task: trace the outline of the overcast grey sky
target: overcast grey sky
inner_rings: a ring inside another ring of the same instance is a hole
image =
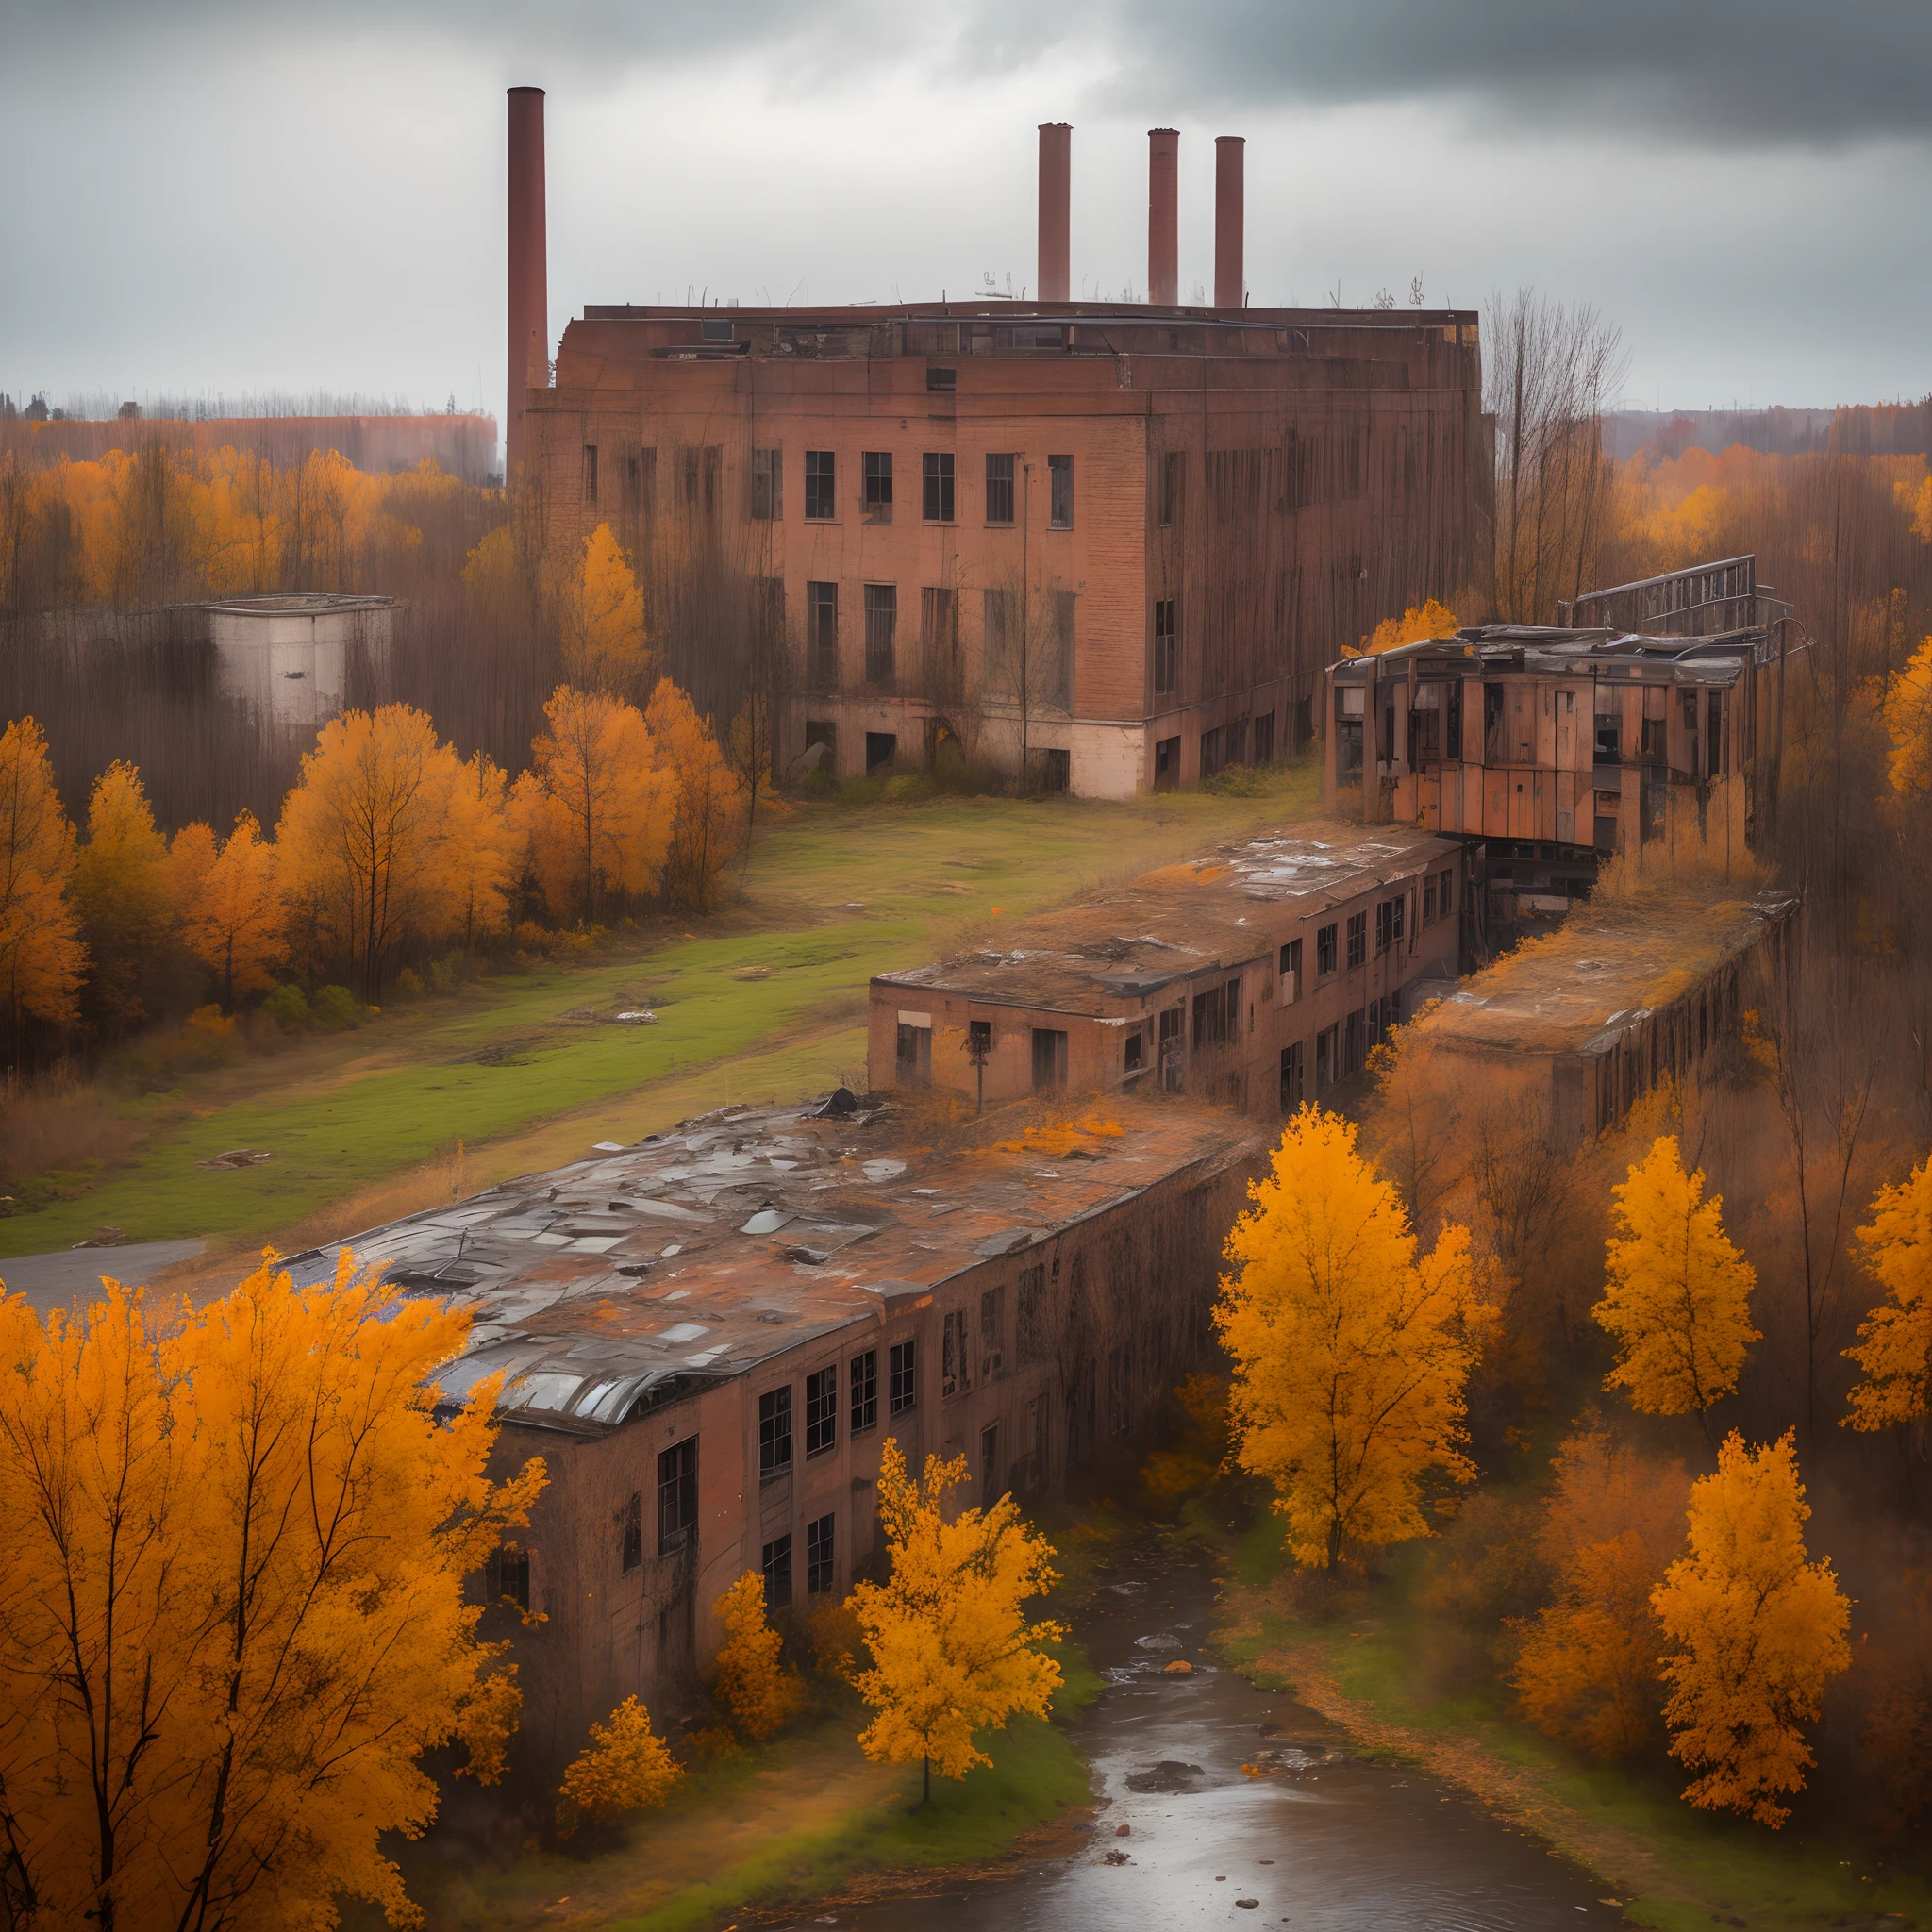
[[[1145,128],[1181,128],[1182,292],[1211,281],[1212,136],[1248,137],[1248,277],[1257,303],[1358,304],[1421,277],[1427,302],[1470,306],[1523,283],[1596,307],[1624,330],[1631,405],[1678,407],[1914,399],[1932,389],[1932,4],[1914,0],[959,0],[939,8],[889,0],[0,0],[0,388],[16,394],[358,391],[502,409],[506,84],[547,87],[552,335],[588,302],[735,296],[746,302],[918,298],[1033,283],[1035,123],[1074,122],[1073,271],[1077,292],[1145,289]]]

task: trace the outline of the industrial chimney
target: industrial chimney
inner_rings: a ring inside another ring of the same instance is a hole
[[[1244,307],[1244,138],[1223,136],[1216,140],[1216,191],[1214,302],[1219,308]]]
[[[1062,122],[1039,125],[1038,291],[1041,301],[1066,302],[1070,300],[1070,176],[1071,125]]]
[[[1158,306],[1175,306],[1178,301],[1177,167],[1178,131],[1158,127],[1149,131],[1150,148],[1148,272],[1148,302]]]
[[[508,370],[506,425],[506,481],[514,482],[525,460],[525,393],[528,387],[548,387],[547,258],[543,121],[544,91],[531,86],[508,89]]]

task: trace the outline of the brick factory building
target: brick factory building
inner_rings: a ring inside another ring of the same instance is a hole
[[[1274,1120],[1357,1072],[1391,1025],[1412,1017],[1416,984],[1454,976],[1457,962],[1462,852],[1454,842],[1398,826],[1374,830],[1316,822],[1230,843],[1215,852],[1143,874],[1079,905],[1002,925],[1000,946],[873,979],[867,1063],[874,1089],[937,1089],[998,1102],[1033,1091],[1181,1092]]]
[[[512,91],[510,466],[559,549],[607,522],[638,565],[660,644],[707,703],[734,704],[743,653],[761,644],[782,668],[775,759],[785,769],[808,754],[848,774],[925,764],[947,741],[1048,787],[1115,798],[1161,789],[1312,742],[1321,669],[1384,616],[1478,579],[1491,465],[1474,312],[1269,309],[1245,306],[1241,261],[1241,146],[1219,143],[1216,304],[1183,308],[1174,297],[1173,132],[1155,130],[1150,160],[1150,306],[1066,301],[1067,129],[1041,128],[1041,287],[1050,298],[767,309],[591,306],[566,325],[550,370],[541,295],[541,95]]]
[[[501,1373],[499,1468],[544,1457],[550,1479],[517,1552],[474,1582],[492,1601],[508,1595],[548,1620],[528,1628],[501,1607],[485,1616],[484,1634],[510,1638],[525,1698],[521,1749],[545,1766],[569,1756],[626,1694],[679,1703],[720,1641],[710,1606],[745,1571],[762,1572],[774,1609],[837,1602],[878,1554],[875,1483],[883,1440],[894,1437],[916,1469],[927,1453],[967,1457],[974,1502],[1062,1494],[1070,1473],[1107,1460],[1207,1352],[1221,1244],[1266,1147],[1227,1113],[1177,1103],[1118,1106],[1107,1117],[1062,1123],[1019,1108],[958,1124],[839,1095],[841,1108],[724,1109],[668,1134],[375,1230],[347,1244],[411,1292],[449,1298],[475,1317],[468,1347],[441,1379],[449,1399]],[[334,1246],[291,1260],[298,1283],[333,1279]]]

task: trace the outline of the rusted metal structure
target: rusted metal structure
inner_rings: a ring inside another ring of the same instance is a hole
[[[1605,627],[1623,632],[1715,639],[1769,625],[1791,610],[1789,602],[1777,598],[1770,586],[1757,582],[1755,554],[1706,563],[1587,593],[1558,607],[1565,625],[1575,629]]]

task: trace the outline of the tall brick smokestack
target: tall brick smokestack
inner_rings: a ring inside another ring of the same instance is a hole
[[[1239,308],[1244,305],[1244,138],[1222,136],[1216,140],[1216,195],[1214,299],[1216,308]]]
[[[1178,301],[1177,167],[1178,131],[1158,127],[1150,131],[1148,301],[1156,306],[1174,306]]]
[[[1070,300],[1070,214],[1071,125],[1062,122],[1039,125],[1038,294],[1041,301],[1065,302]]]
[[[506,424],[506,477],[514,480],[525,459],[525,391],[530,386],[547,387],[549,352],[547,319],[547,255],[543,117],[544,91],[536,87],[516,87],[508,90],[508,371]]]

